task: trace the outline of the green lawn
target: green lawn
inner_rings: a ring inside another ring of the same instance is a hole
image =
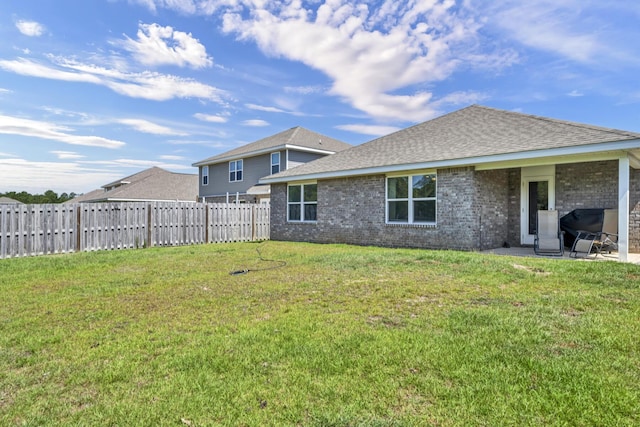
[[[0,426],[157,426],[237,425],[244,426],[463,426],[538,425],[623,426],[640,425],[640,266],[622,263],[503,257],[474,253],[264,242],[88,253],[0,261]],[[247,269],[249,273],[232,276],[228,272]]]

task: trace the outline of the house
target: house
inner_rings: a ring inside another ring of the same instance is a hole
[[[11,204],[9,205],[23,204],[23,203],[17,200],[11,198],[9,197],[4,196],[0,197],[0,204]]]
[[[640,134],[473,105],[290,170],[261,179],[260,183],[271,185],[271,239],[318,242],[342,242],[350,244],[479,250],[499,247],[506,243],[515,246],[533,245],[536,213],[538,209],[557,209],[561,216],[577,208],[619,208],[619,259],[626,260],[629,251],[640,252]]]
[[[351,147],[351,145],[298,126],[240,147],[195,163],[192,165],[199,168],[199,199],[209,202],[241,201],[248,202],[269,202],[270,187],[266,185],[258,185],[258,180],[263,177],[290,169],[313,160],[339,152]]]
[[[100,188],[74,198],[66,203],[129,202],[168,201],[193,202],[197,201],[198,179],[197,174],[190,174],[174,173],[158,167],[153,167],[104,185]]]

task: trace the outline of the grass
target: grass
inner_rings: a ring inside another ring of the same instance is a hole
[[[88,253],[0,261],[0,425],[7,426],[157,426],[239,425],[244,426],[404,426],[531,425],[629,426],[640,424],[640,266],[619,263],[515,258],[472,253],[268,242]],[[249,269],[248,274],[230,275],[231,271]]]

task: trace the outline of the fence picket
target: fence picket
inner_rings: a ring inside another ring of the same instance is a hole
[[[270,208],[268,204],[211,204],[176,202],[156,202],[152,203],[113,203],[46,205],[26,205],[12,204],[0,205],[0,259],[6,258],[86,251],[138,248],[153,246],[173,246],[225,242],[261,240],[269,240],[269,222]]]

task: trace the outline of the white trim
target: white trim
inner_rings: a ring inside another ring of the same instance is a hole
[[[278,173],[282,171],[281,166],[281,159],[282,155],[280,151],[275,151],[270,153],[270,174],[274,174],[273,169],[273,168],[276,164],[278,167],[278,172],[274,173]],[[278,161],[277,163],[273,163],[273,157],[276,153],[278,156]]]
[[[630,196],[630,161],[628,156],[619,157],[619,173],[618,218],[618,252],[620,261],[628,261],[629,239],[629,218]]]
[[[236,159],[238,160],[233,160],[228,162],[228,182],[230,183],[243,182],[244,176],[244,163],[243,159]],[[236,179],[235,180],[231,180],[231,164],[234,163],[235,167],[234,171]],[[237,179],[238,170],[239,171],[241,172],[241,179]],[[239,169],[238,168],[238,162],[242,162],[241,168]]]
[[[201,184],[203,186],[208,186],[209,182],[209,167],[208,165],[204,165],[203,167],[202,165]],[[205,177],[206,179],[206,184],[205,181]],[[206,170],[206,175],[205,173]]]
[[[434,228],[437,224],[437,204],[438,184],[437,173],[434,172],[430,173],[419,173],[399,175],[394,174],[386,177],[385,180],[385,224],[390,225],[430,226]],[[434,175],[436,178],[436,185],[435,194],[433,197],[423,198],[413,198],[412,186],[413,176]],[[413,205],[414,201],[435,201],[435,220],[432,222],[424,222],[426,221],[415,222],[414,215]],[[408,179],[407,198],[389,198],[388,189],[389,191],[388,183],[390,178],[400,178],[402,177],[407,177]],[[407,204],[407,222],[389,220],[389,201],[404,201],[406,200]]]
[[[529,196],[528,183],[538,181],[548,181],[548,206],[549,210],[555,210],[555,165],[544,165],[546,166],[525,167],[521,168],[521,193],[520,202],[521,212],[520,216],[521,244],[526,244],[530,245],[534,243],[534,235],[529,234]]]
[[[313,181],[311,182],[305,182],[303,183],[297,182],[294,184],[287,185],[286,212],[287,223],[317,223],[318,206],[317,193],[317,182]],[[316,185],[316,202],[305,202],[304,197],[304,187],[310,185]],[[304,217],[304,211],[305,205],[310,205],[315,203],[316,209],[316,220],[306,220]],[[300,202],[289,202],[289,192],[292,186],[300,186]],[[289,205],[298,205],[300,208],[300,220],[295,220],[290,219],[289,214]]]
[[[297,151],[328,155],[336,153],[336,151],[319,149],[289,144],[283,144],[258,150],[246,152],[214,159],[208,159],[191,164],[195,167],[206,165],[212,165],[234,160],[258,156],[272,152],[291,149]]]
[[[262,179],[258,182],[263,184],[289,182],[306,179],[317,179],[337,178],[351,176],[371,175],[413,170],[474,166],[478,169],[487,164],[495,168],[497,163],[504,163],[505,167],[516,167],[516,164],[509,164],[505,162],[520,162],[519,165],[526,164],[526,161],[537,160],[544,164],[555,164],[559,159],[553,157],[585,155],[595,155],[595,153],[605,153],[605,159],[612,154],[606,152],[618,151],[618,155],[612,158],[619,158],[621,150],[640,149],[640,139],[626,141],[620,141],[569,147],[501,154],[488,156],[482,156],[405,164],[381,166],[357,169],[312,173],[304,175],[296,175]]]

